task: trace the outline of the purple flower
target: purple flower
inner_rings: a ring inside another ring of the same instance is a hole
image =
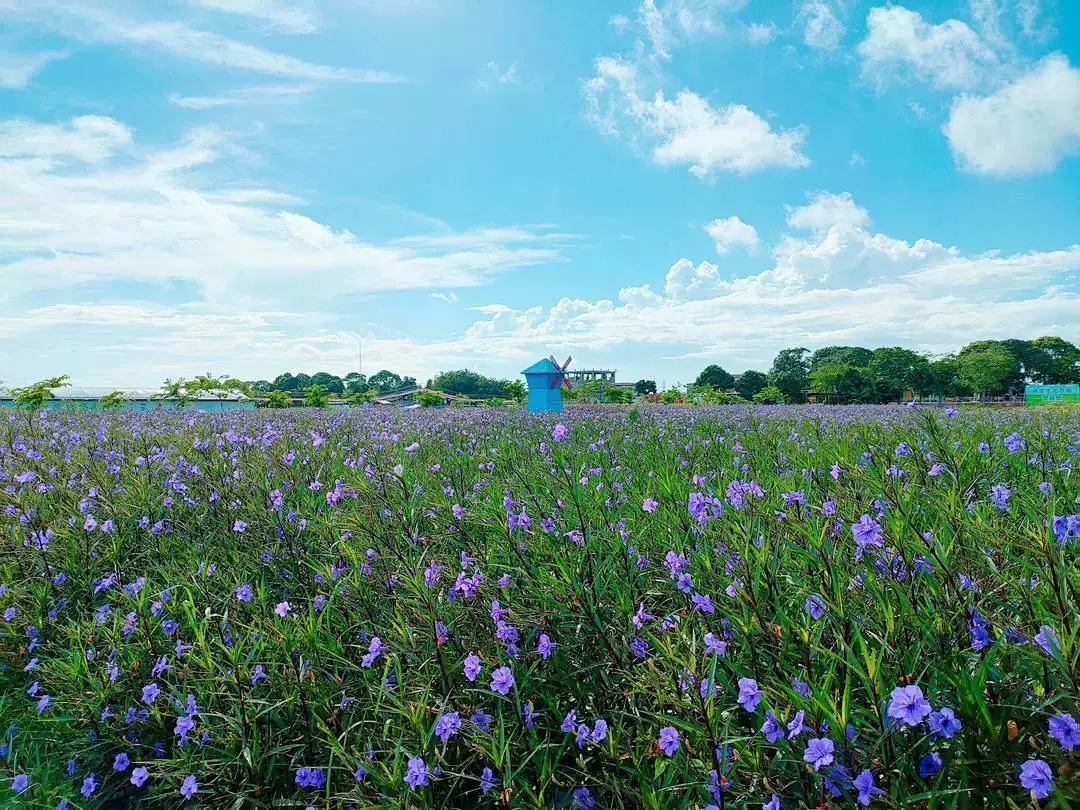
[[[260,681],[265,679],[268,677],[262,665],[256,665],[251,678],[251,685],[254,686]]]
[[[927,722],[932,733],[946,739],[950,739],[960,730],[962,725],[960,720],[956,717],[954,711],[948,707],[943,707],[938,711],[932,712],[928,717]]]
[[[942,767],[942,759],[940,755],[936,753],[929,753],[920,759],[918,765],[919,776],[925,779],[938,773]]]
[[[1013,454],[1021,450],[1026,448],[1026,443],[1018,433],[1014,432],[1005,438],[1004,443],[1009,453]]]
[[[792,740],[805,731],[812,731],[804,723],[805,717],[805,713],[802,709],[796,712],[792,721],[786,726]]]
[[[498,668],[493,672],[490,684],[490,688],[494,691],[504,695],[508,694],[510,690],[515,684],[515,680],[512,672],[509,667],[504,666]]]
[[[131,784],[138,788],[141,788],[149,778],[149,773],[146,767],[140,766],[133,770],[130,778]]]
[[[291,607],[288,601],[284,601],[277,604],[274,609],[275,614],[281,617],[285,617],[291,611]]]
[[[551,435],[556,442],[561,442],[565,440],[570,432],[566,425],[560,423],[555,425]]]
[[[772,794],[770,800],[766,803],[762,805],[762,810],[781,810],[781,806],[779,798],[776,794]],[[715,807],[715,805],[710,805],[710,807]]]
[[[706,655],[715,655],[721,657],[726,656],[727,642],[719,638],[711,632],[704,635],[705,649]]]
[[[1053,789],[1054,785],[1052,771],[1048,763],[1040,759],[1028,759],[1021,767],[1019,777],[1021,785],[1030,791],[1036,799],[1045,799]]]
[[[670,757],[677,751],[680,745],[678,732],[676,728],[672,726],[667,726],[660,729],[658,742],[658,746],[663,753]]]
[[[425,786],[429,783],[429,774],[427,765],[421,757],[410,757],[408,761],[404,780],[409,786],[411,790],[416,790],[418,787]]]
[[[996,507],[1002,511],[1009,511],[1008,500],[1012,494],[1011,490],[1003,485],[994,485],[991,489],[991,501]]]
[[[362,668],[370,668],[374,662],[380,657],[384,649],[381,639],[377,636],[373,636],[369,642],[368,651],[363,657],[361,661]]]
[[[1065,751],[1070,751],[1080,743],[1080,725],[1072,715],[1067,713],[1061,713],[1049,718],[1049,733]]]
[[[691,598],[696,610],[710,614],[714,613],[715,609],[711,601],[710,595],[702,595],[697,593],[693,593]]]
[[[568,733],[574,731],[576,726],[576,710],[571,710],[565,716],[560,728],[564,733]]]
[[[237,599],[245,603],[250,602],[253,597],[253,592],[250,586],[246,584],[242,584],[236,589],[235,594]]]
[[[577,787],[572,793],[572,802],[571,806],[572,810],[591,810],[595,806],[595,802],[592,797],[590,791],[585,787]]]
[[[804,607],[807,613],[815,620],[819,620],[826,611],[826,606],[821,597],[815,594],[810,596],[805,600]]]
[[[434,731],[436,736],[444,743],[451,737],[457,734],[461,727],[460,713],[456,712],[441,713],[436,722]]]
[[[115,756],[113,766],[113,770],[117,772],[122,772],[127,770],[131,763],[129,757],[126,753],[122,752]]]
[[[648,653],[648,643],[643,639],[639,637],[635,637],[631,641],[629,645],[630,650],[635,657],[639,659],[644,659]]]
[[[599,743],[606,739],[608,731],[608,724],[601,717],[595,720],[593,729],[590,738],[592,742]]]
[[[918,686],[911,685],[902,687],[896,687],[891,694],[891,701],[886,714],[908,726],[916,726],[931,713],[931,707]]]
[[[12,781],[12,788],[16,794],[20,794],[27,790],[30,786],[31,780],[29,775],[25,774],[17,774]]]
[[[180,792],[186,800],[192,799],[198,791],[199,787],[196,777],[192,774],[188,774],[184,779],[180,788]]]
[[[766,710],[766,720],[760,729],[770,744],[776,743],[778,739],[783,739],[785,735],[784,727],[776,718],[773,710]]]
[[[1034,637],[1035,643],[1048,655],[1052,656],[1061,652],[1060,643],[1056,634],[1052,627],[1048,625],[1042,625]]]
[[[326,776],[324,770],[320,768],[301,767],[296,771],[295,778],[296,784],[301,788],[307,788],[320,789],[326,784]]]
[[[474,653],[470,653],[466,658],[463,665],[463,671],[467,680],[474,683],[481,670],[481,659]]]
[[[160,689],[156,683],[152,682],[145,685],[142,690],[142,700],[144,703],[151,704],[157,699],[160,694]]]
[[[833,742],[827,738],[811,738],[808,742],[807,746],[804,752],[803,761],[813,764],[815,772],[824,766],[831,764],[834,760],[834,753],[835,747]]]
[[[469,719],[477,728],[482,733],[486,733],[490,728],[493,718],[492,716],[487,714],[482,708],[478,708]]]
[[[83,780],[80,791],[85,798],[90,798],[96,790],[97,784],[96,776],[93,772],[86,776]]]
[[[853,785],[858,792],[857,800],[860,805],[869,806],[873,796],[880,795],[884,795],[885,791],[880,789],[875,786],[873,772],[869,769],[864,769],[853,781]]]
[[[763,691],[759,689],[756,680],[749,678],[741,678],[738,680],[739,694],[737,701],[744,711],[753,712],[759,704]]]
[[[879,547],[883,544],[881,538],[882,527],[867,514],[863,514],[858,523],[851,524],[851,528],[856,544],[856,552],[855,559],[860,561],[868,545]]]
[[[495,787],[497,783],[494,777],[493,770],[489,767],[485,767],[482,772],[480,783],[480,786],[483,794],[487,793]]]
[[[549,637],[545,634],[541,634],[538,641],[537,650],[545,660],[550,656],[553,649],[557,644],[551,641]]]
[[[646,497],[643,502],[642,506],[643,512],[652,513],[657,509],[659,502],[655,499],[651,497]]]

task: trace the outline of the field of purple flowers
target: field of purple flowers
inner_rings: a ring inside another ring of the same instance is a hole
[[[105,414],[0,412],[0,804],[5,807],[339,807],[719,808],[1080,806],[1080,477],[1080,420],[1075,413],[819,407],[570,411],[556,418],[492,410]]]

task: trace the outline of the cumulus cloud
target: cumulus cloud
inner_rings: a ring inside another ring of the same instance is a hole
[[[797,16],[803,27],[803,41],[809,47],[822,50],[834,50],[839,47],[840,41],[846,31],[846,27],[837,14],[834,4],[824,0],[803,0]]]
[[[1080,152],[1080,69],[1072,66],[1064,54],[1051,54],[1015,80],[987,96],[962,95],[953,104],[944,131],[958,163],[964,168],[975,173],[1003,176],[1043,173],[1052,170],[1063,160]]]
[[[871,8],[867,18],[867,34],[857,47],[864,74],[873,80],[883,83],[908,73],[939,88],[970,88],[982,82],[998,64],[997,54],[975,31],[962,21],[951,19],[939,24],[928,23],[920,13],[901,6]]]
[[[642,77],[636,64],[616,57],[602,57],[596,61],[596,74],[583,86],[589,117],[602,131],[613,135],[625,132],[632,139],[649,143],[653,161],[663,165],[686,165],[694,176],[704,177],[723,170],[743,174],[775,167],[805,167],[811,161],[801,152],[806,133],[804,126],[774,131],[768,122],[744,105],[738,103],[716,108],[706,99],[688,90],[681,90],[670,100],[660,89],[650,98],[644,97]]]
[[[717,218],[706,225],[704,229],[709,236],[713,239],[717,253],[722,254],[729,252],[733,247],[742,247],[751,253],[756,251],[759,244],[758,233],[754,227],[744,222],[737,215],[725,218]]]

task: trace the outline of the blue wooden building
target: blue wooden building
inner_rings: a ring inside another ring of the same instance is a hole
[[[559,368],[550,358],[544,358],[520,372],[525,376],[528,388],[527,410],[531,412],[559,412],[563,411],[562,388],[566,375],[564,370]]]

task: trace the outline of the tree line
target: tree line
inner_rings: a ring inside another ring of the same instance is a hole
[[[1080,383],[1080,348],[1057,336],[1045,336],[1030,340],[979,340],[968,344],[955,354],[926,355],[901,347],[868,348],[856,346],[827,346],[812,352],[803,347],[785,348],[777,354],[768,373],[750,369],[736,377],[717,365],[706,366],[687,393],[697,388],[737,394],[742,400],[804,402],[809,391],[830,400],[845,403],[880,403],[900,400],[905,390],[922,399],[961,396],[1020,396],[1028,382],[1047,384]]]

